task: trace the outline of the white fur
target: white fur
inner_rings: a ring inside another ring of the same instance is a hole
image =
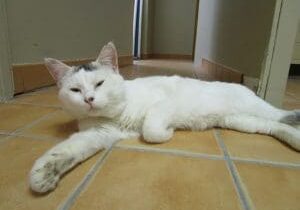
[[[104,66],[99,59],[93,63],[98,69],[94,71],[86,71],[82,69],[75,73],[66,69],[71,67],[61,66],[52,59],[50,63],[46,60],[47,65],[50,71],[55,71],[57,75],[61,75],[57,79],[60,87],[59,96],[64,105],[65,109],[77,117],[79,121],[80,132],[74,134],[67,140],[57,145],[36,161],[30,175],[30,185],[33,190],[39,192],[45,192],[54,189],[61,175],[76,165],[102,149],[110,147],[114,143],[122,139],[143,136],[144,141],[159,143],[167,141],[173,136],[174,130],[179,128],[183,129],[202,130],[214,127],[228,128],[251,133],[259,133],[272,135],[298,150],[300,149],[300,132],[295,128],[279,121],[292,112],[285,111],[275,108],[256,96],[253,92],[240,85],[218,82],[208,82],[176,76],[168,77],[161,76],[135,79],[130,81],[125,81],[118,73],[115,48],[110,42],[100,54],[100,58],[104,57],[106,61]],[[90,105],[83,100],[92,96],[94,100]],[[79,88],[82,92],[73,92],[69,88]],[[105,81],[99,88],[94,86],[100,81]],[[56,69],[64,69],[64,74],[58,74]],[[108,65],[107,60],[114,60],[114,65]]]

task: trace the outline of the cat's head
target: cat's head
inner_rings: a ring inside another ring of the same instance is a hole
[[[95,61],[85,65],[75,66],[69,66],[56,59],[49,58],[45,58],[45,64],[52,76],[55,80],[59,89],[59,97],[63,104],[65,109],[66,109],[78,117],[98,116],[107,117],[114,117],[119,111],[123,102],[124,96],[124,81],[118,72],[118,60],[116,48],[112,42],[110,42],[103,47],[98,57]]]

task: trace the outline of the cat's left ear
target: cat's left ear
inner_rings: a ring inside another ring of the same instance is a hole
[[[116,48],[112,41],[110,42],[104,46],[101,51],[96,61],[100,64],[103,65],[111,66],[115,72],[118,72],[118,57]]]
[[[66,73],[68,71],[72,69],[71,67],[58,60],[51,58],[44,58],[45,65],[47,68],[49,72],[54,79],[57,83],[58,85],[59,83],[59,82]]]

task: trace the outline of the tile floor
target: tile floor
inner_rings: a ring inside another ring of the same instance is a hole
[[[170,142],[163,144],[152,145],[144,143],[136,139],[129,139],[119,143],[110,150],[101,152],[80,165],[65,176],[59,184],[56,190],[46,195],[38,195],[31,192],[28,187],[28,173],[35,159],[55,144],[61,141],[76,130],[76,121],[70,116],[61,110],[59,102],[56,97],[57,88],[50,87],[34,92],[19,96],[5,104],[0,104],[0,209],[7,210],[16,209],[20,210],[51,209],[105,209],[110,210],[119,209],[138,210],[157,209],[170,210],[185,209],[230,210],[241,209],[248,210],[252,209],[263,210],[300,210],[300,154],[292,150],[271,137],[259,135],[252,135],[226,130],[215,129],[203,132],[178,131]],[[155,66],[147,67],[135,66],[125,68],[127,72],[127,77],[142,76],[159,72]],[[300,98],[299,91],[299,82],[292,81],[288,86],[287,95],[296,100]],[[289,108],[300,108],[299,104],[289,101]],[[186,76],[193,76],[192,71],[185,71]],[[180,63],[188,67],[188,63]],[[146,68],[145,72],[138,71]]]
[[[286,92],[285,97],[283,103],[283,107],[287,109],[300,109],[300,76],[295,77],[289,78],[286,89]]]

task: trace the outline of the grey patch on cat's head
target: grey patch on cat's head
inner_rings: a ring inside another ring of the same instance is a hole
[[[89,64],[84,64],[77,66],[74,67],[73,72],[75,73],[82,69],[85,71],[92,71],[97,70],[97,66],[96,65],[92,63],[87,63]]]

